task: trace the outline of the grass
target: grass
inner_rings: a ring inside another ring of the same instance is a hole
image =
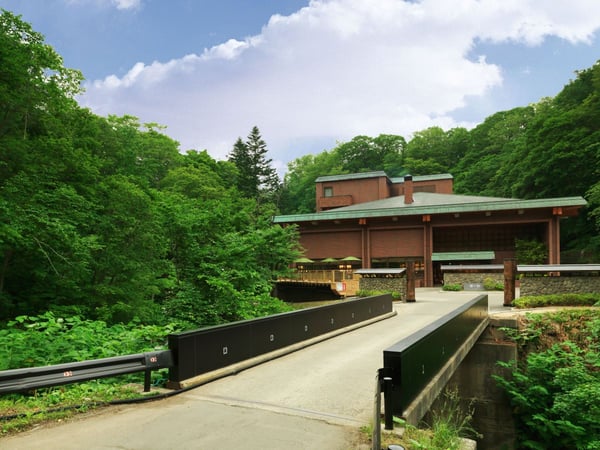
[[[29,429],[42,423],[53,422],[65,420],[75,415],[108,405],[116,401],[128,401],[147,398],[157,395],[157,391],[143,393],[143,384],[133,383],[123,384],[123,380],[109,380],[96,381],[36,390],[23,394],[10,394],[0,397],[0,436],[4,436]]]
[[[433,409],[431,415],[431,424],[419,428],[408,424],[404,420],[394,417],[395,428],[394,432],[382,431],[381,445],[384,449],[391,445],[401,445],[407,450],[421,449],[434,450],[458,450],[462,447],[464,438],[475,438],[479,434],[471,427],[472,411],[464,411],[460,404],[460,398],[456,390],[448,390],[443,393],[439,406]],[[361,428],[362,438],[362,445],[372,445],[373,429],[370,425]]]

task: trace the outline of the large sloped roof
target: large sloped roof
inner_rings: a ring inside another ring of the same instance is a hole
[[[494,211],[562,207],[581,207],[588,203],[581,197],[567,197],[544,199],[524,200],[509,198],[487,197],[464,195],[415,192],[413,196],[413,204],[404,204],[404,196],[398,196],[334,209],[317,213],[275,216],[274,223],[288,223],[308,221],[331,220],[377,217],[402,216],[407,216],[429,214],[458,213],[482,211]]]

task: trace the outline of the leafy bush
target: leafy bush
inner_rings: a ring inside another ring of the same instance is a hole
[[[463,287],[461,284],[457,283],[458,284],[444,284],[442,288],[445,291],[460,291],[464,288]]]
[[[493,279],[493,278],[488,277],[484,279],[483,284],[484,289],[490,291],[496,290],[500,291],[504,290],[504,284]]]
[[[127,325],[120,324],[109,326],[103,321],[83,320],[77,316],[61,318],[57,317],[51,311],[37,316],[20,316],[9,322],[0,331],[0,370],[56,364],[151,351],[165,347],[167,334],[180,330],[178,326],[174,324],[164,326],[142,325],[134,322]]]
[[[523,362],[498,363],[512,370],[512,379],[494,376],[497,382],[510,395],[518,430],[519,448],[540,449],[561,449],[565,448],[588,449],[600,449],[600,370],[600,310],[569,310],[551,314],[528,314],[523,328],[518,332],[517,343],[530,351]]]
[[[557,294],[521,297],[514,300],[513,305],[518,308],[529,308],[553,306],[592,306],[600,304],[600,294],[595,293],[583,294],[568,293],[566,294]]]
[[[516,256],[519,264],[544,264],[547,259],[548,251],[546,245],[539,241],[535,240],[515,239],[515,244]]]

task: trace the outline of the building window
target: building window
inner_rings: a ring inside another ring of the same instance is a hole
[[[324,197],[333,197],[333,187],[324,187]]]

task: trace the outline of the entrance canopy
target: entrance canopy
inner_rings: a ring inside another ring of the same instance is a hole
[[[432,261],[436,262],[443,261],[483,261],[488,260],[490,261],[495,259],[495,251],[473,251],[471,252],[446,252],[432,253]]]

